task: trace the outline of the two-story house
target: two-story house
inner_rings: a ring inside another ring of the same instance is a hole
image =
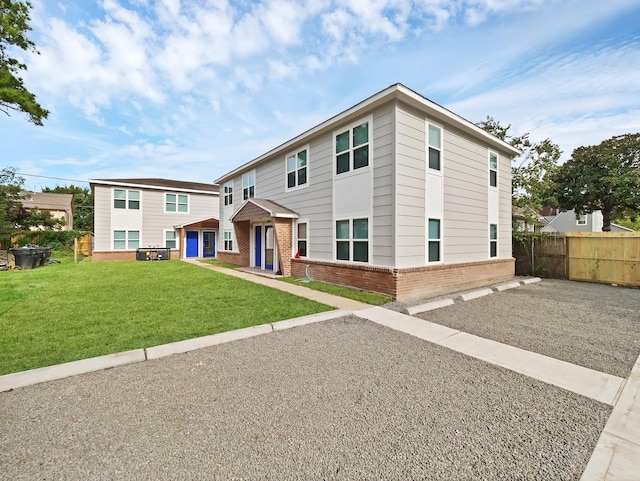
[[[90,183],[94,196],[94,260],[135,260],[137,248],[170,248],[172,258],[199,257],[215,257],[217,246],[219,200],[218,185],[153,178],[135,179],[94,179]]]
[[[514,268],[511,246],[511,160],[519,151],[452,112],[400,84],[395,84],[217,179],[220,189],[220,261],[384,293],[400,299],[429,295],[513,278]]]
[[[602,232],[603,224],[603,216],[601,211],[597,210],[591,213],[576,216],[575,210],[563,211],[553,208],[545,208],[542,212],[542,226],[540,230],[543,232]],[[611,222],[611,232],[634,232],[633,230]]]

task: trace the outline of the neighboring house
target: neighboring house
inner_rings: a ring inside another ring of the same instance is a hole
[[[97,179],[89,181],[95,198],[93,260],[120,260],[135,259],[137,248],[170,248],[172,258],[197,257],[214,257],[217,249],[218,217],[219,206],[218,185],[151,178],[136,179]]]
[[[73,204],[73,194],[22,192],[23,199],[21,201],[24,208],[49,212],[53,218],[62,220],[62,225],[59,230],[69,230],[73,229],[73,217],[74,213]]]
[[[457,115],[400,84],[395,84],[219,178],[221,247],[218,256],[221,261],[384,293],[400,299],[429,295],[510,279],[515,274],[511,246],[511,160],[519,151]]]
[[[531,208],[522,208],[514,206],[512,208],[512,215],[513,229],[518,232],[535,232],[540,231],[542,225],[544,225],[544,219]]]
[[[595,211],[592,213],[586,214],[576,217],[575,210],[565,211],[560,211],[559,209],[545,208],[542,213],[543,225],[541,228],[541,232],[602,232],[603,222],[603,217],[601,211]],[[611,224],[611,232],[635,232],[634,230],[612,223]]]

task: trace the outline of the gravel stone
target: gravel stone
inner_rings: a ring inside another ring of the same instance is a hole
[[[524,286],[466,302],[457,302],[447,308],[416,314],[416,317],[475,335],[624,378],[628,377],[640,353],[640,289],[617,287],[607,285],[548,279],[538,283]],[[395,304],[395,311],[403,307]]]
[[[475,480],[479,479],[558,480],[579,479],[611,411],[609,406],[352,316],[336,319],[155,360],[0,393],[0,479],[83,480],[207,480],[339,480],[372,479]]]

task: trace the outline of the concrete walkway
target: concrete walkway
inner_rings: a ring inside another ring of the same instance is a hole
[[[183,261],[205,268],[276,289],[302,297],[327,305],[340,309],[346,309],[354,311],[371,307],[370,305],[357,301],[333,295],[308,288],[300,285],[292,284],[275,279],[251,273],[237,269],[230,269],[202,262],[196,259],[183,259]]]

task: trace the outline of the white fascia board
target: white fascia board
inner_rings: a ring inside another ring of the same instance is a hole
[[[114,181],[93,180],[89,180],[90,185],[95,184],[105,186],[111,186],[142,189],[155,190],[160,190],[170,192],[179,192],[203,194],[219,196],[219,192],[208,191],[204,190],[180,188],[173,188],[148,184],[144,184],[126,183]]]

